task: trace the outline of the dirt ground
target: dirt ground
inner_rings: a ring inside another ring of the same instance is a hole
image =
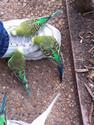
[[[2,94],[6,91],[8,91],[7,112],[9,120],[10,119],[14,119],[21,120],[29,122],[31,122],[41,113],[45,110],[52,100],[57,93],[60,91],[61,95],[54,107],[51,114],[49,116],[48,120],[46,121],[46,125],[81,125],[82,123],[80,110],[78,97],[76,85],[74,72],[72,55],[70,38],[66,12],[65,0],[35,0],[5,0],[1,0],[0,3],[0,17],[2,21],[20,18],[29,18],[48,15],[56,9],[62,7],[64,8],[64,12],[62,16],[58,17],[50,22],[48,22],[55,26],[61,31],[62,35],[62,50],[64,57],[64,63],[65,71],[64,78],[62,84],[59,83],[58,73],[56,67],[50,62],[46,59],[45,60],[33,61],[27,61],[26,64],[26,70],[31,88],[32,88],[32,96],[30,97],[27,96],[22,86],[18,84],[18,83],[12,76],[7,66],[7,60],[0,60],[0,90]]]
[[[68,18],[70,30],[71,39],[73,55],[74,59],[74,65],[76,73],[77,86],[78,90],[80,103],[82,114],[83,120],[83,124],[86,125],[94,125],[94,105],[93,101],[94,91],[94,68],[91,67],[94,67],[94,12],[92,13],[87,14],[83,16],[75,11],[74,7],[75,7],[73,2],[69,0],[67,0],[67,6]],[[84,71],[84,69],[88,69],[88,71]],[[89,89],[91,89],[88,91],[87,87],[87,85]],[[89,92],[91,90],[91,93],[89,93]]]

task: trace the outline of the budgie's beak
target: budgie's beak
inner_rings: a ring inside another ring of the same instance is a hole
[[[8,96],[4,95],[0,109],[0,125],[6,125],[6,105],[7,97]]]
[[[59,76],[60,82],[62,82],[64,71],[64,67],[63,63],[59,64],[58,63],[57,69],[58,67]]]

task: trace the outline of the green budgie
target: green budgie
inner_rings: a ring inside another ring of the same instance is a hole
[[[7,125],[6,116],[6,101],[7,99],[6,95],[4,95],[1,106],[0,107],[0,125]]]
[[[32,40],[33,44],[38,45],[44,54],[45,56],[54,61],[57,65],[57,66],[59,73],[60,82],[62,82],[62,78],[64,70],[63,61],[62,60],[61,53],[59,45],[54,37],[50,36],[36,36],[32,38]]]
[[[11,31],[11,34],[14,36],[24,36],[28,37],[37,33],[41,27],[45,24],[51,19],[57,16],[63,12],[62,9],[58,9],[58,10],[50,15],[50,16],[38,18],[39,19],[28,19],[25,21],[24,21],[18,26]]]
[[[28,83],[25,72],[25,60],[22,48],[17,48],[17,49],[12,55],[8,62],[8,67],[9,67],[11,71],[13,71],[14,74],[21,83],[22,83],[28,94],[29,95],[30,95],[30,91]]]

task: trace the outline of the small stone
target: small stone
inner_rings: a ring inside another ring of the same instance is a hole
[[[71,98],[72,96],[71,97],[70,93],[68,97]]]
[[[4,77],[7,75],[4,73],[1,75]]]
[[[94,85],[91,83],[89,84],[91,88],[94,88]]]
[[[91,70],[89,73],[88,78],[92,80],[93,82],[94,80],[94,70]]]
[[[36,85],[36,81],[32,81],[34,85],[35,83]]]
[[[39,66],[36,65],[35,68],[38,69],[39,69]]]
[[[6,89],[5,85],[4,87],[3,85],[3,89]]]
[[[4,12],[0,12],[0,15],[4,15]]]
[[[24,2],[23,5],[23,7],[25,7],[27,3]]]
[[[75,92],[74,91],[71,87],[71,92]]]
[[[70,102],[69,106],[71,109],[72,106]]]

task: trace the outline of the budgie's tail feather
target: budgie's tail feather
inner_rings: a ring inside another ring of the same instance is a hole
[[[6,105],[7,97],[8,96],[4,95],[0,109],[0,113],[3,113],[5,110]]]
[[[59,9],[53,13],[49,16],[45,17],[43,17],[34,22],[34,24],[41,24],[39,25],[47,23],[49,20],[59,15],[63,12],[63,9]]]
[[[31,96],[31,91],[29,86],[27,82],[26,85],[24,87],[26,90],[28,96]]]
[[[51,18],[53,18],[60,15],[63,11],[62,7],[61,9],[59,9],[50,15]]]
[[[64,72],[64,65],[62,63],[58,65],[58,69],[60,82],[62,82],[62,80]]]
[[[24,86],[24,88],[26,91],[29,97],[31,94],[31,92],[28,84],[28,80],[27,80],[24,72],[23,77],[18,75],[19,74],[14,73],[14,74],[19,82]]]

